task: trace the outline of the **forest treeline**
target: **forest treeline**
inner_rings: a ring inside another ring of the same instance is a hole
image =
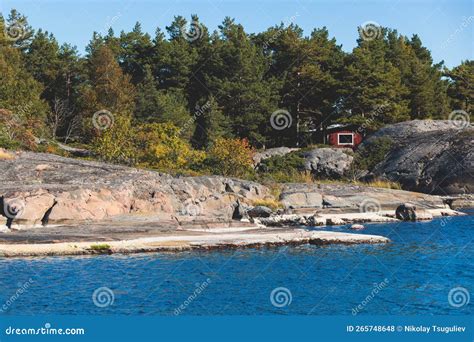
[[[227,17],[213,33],[194,15],[190,21],[178,15],[164,30],[157,28],[153,36],[142,31],[139,23],[129,32],[94,32],[83,56],[70,44],[59,44],[53,34],[30,26],[25,16],[14,10],[0,19],[0,146],[36,149],[39,139],[43,139],[90,146],[105,159],[138,163],[151,160],[148,164],[161,166],[168,163],[176,167],[197,162],[210,163],[206,154],[220,146],[245,145],[246,149],[313,143],[317,129],[338,122],[358,123],[370,130],[386,124],[413,119],[446,119],[453,110],[472,111],[473,60],[467,61],[449,70],[440,62],[433,61],[431,54],[417,35],[406,37],[394,30],[371,24],[367,27],[360,27],[357,45],[350,53],[345,52],[325,28],[314,29],[307,37],[296,24],[280,24],[256,34],[246,33],[242,25]],[[285,110],[291,117],[287,127],[275,129],[270,116],[278,110]],[[218,156],[226,155],[216,150]]]

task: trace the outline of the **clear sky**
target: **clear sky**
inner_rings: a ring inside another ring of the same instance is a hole
[[[352,0],[317,1],[301,0],[165,0],[36,0],[0,0],[0,11],[5,15],[13,7],[28,16],[30,24],[35,28],[42,28],[53,33],[60,42],[68,42],[77,46],[81,54],[91,37],[93,31],[106,32],[110,26],[118,33],[122,30],[131,30],[136,21],[140,21],[144,30],[153,36],[156,27],[165,28],[172,20],[174,15],[182,15],[188,18],[192,14],[197,14],[202,22],[212,31],[220,24],[225,16],[230,16],[243,25],[247,32],[260,32],[275,24],[292,21],[304,29],[305,34],[309,34],[313,28],[325,26],[343,47],[344,51],[352,51],[358,35],[356,27],[370,20],[384,26],[397,29],[400,33],[410,36],[414,33],[418,33],[423,42],[432,52],[435,62],[444,61],[448,67],[452,67],[467,59],[473,59],[474,7],[472,0],[417,0],[413,1],[403,0]]]

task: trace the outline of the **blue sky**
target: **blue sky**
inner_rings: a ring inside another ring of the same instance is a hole
[[[297,0],[203,0],[199,1],[181,0],[154,1],[136,0],[14,0],[0,0],[0,11],[4,14],[14,7],[27,16],[31,25],[35,28],[42,28],[54,33],[58,40],[76,45],[82,54],[94,31],[106,32],[110,25],[117,33],[123,30],[131,30],[136,21],[140,21],[144,30],[153,35],[157,25],[163,29],[171,22],[174,15],[180,14],[187,17],[194,13],[198,15],[203,23],[212,30],[216,29],[225,16],[230,16],[243,25],[248,32],[259,32],[277,23],[293,21],[304,29],[305,34],[309,34],[313,28],[325,26],[343,47],[344,51],[351,51],[356,43],[357,35],[357,26],[369,21],[385,26],[398,29],[400,33],[410,36],[414,33],[418,33],[424,43],[432,52],[435,62],[444,60],[448,68],[457,65],[463,60],[473,59],[474,4],[471,0],[433,1],[421,0],[409,1],[405,0],[319,1]]]

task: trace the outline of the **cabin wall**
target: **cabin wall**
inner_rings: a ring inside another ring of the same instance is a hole
[[[355,147],[361,143],[363,138],[361,134],[353,131],[347,130],[341,130],[339,131],[333,132],[329,134],[328,135],[328,143],[333,146],[338,147],[345,148],[343,147],[348,147],[352,148]],[[338,137],[339,134],[353,134],[353,144],[351,145],[343,144],[339,144]]]

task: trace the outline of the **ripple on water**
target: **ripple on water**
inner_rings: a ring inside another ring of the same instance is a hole
[[[391,239],[393,243],[382,245],[341,245],[321,246],[307,245],[288,247],[217,251],[81,257],[59,257],[16,259],[1,259],[0,264],[0,300],[4,303],[11,299],[4,314],[107,314],[172,315],[181,307],[180,314],[204,315],[209,314],[313,314],[317,315],[350,314],[354,308],[365,302],[358,314],[435,314],[464,315],[473,313],[473,303],[456,309],[448,304],[448,292],[455,287],[464,287],[473,294],[473,240],[474,216],[454,217],[442,225],[440,220],[418,223],[367,224],[366,229],[357,233],[385,235]],[[95,306],[91,296],[100,286],[112,289],[114,299],[110,306],[103,307]],[[281,307],[272,305],[270,295],[276,287],[285,287],[291,295],[291,304]],[[20,296],[11,302],[12,297],[29,279],[33,281]],[[348,231],[346,227],[329,227],[334,231]]]

